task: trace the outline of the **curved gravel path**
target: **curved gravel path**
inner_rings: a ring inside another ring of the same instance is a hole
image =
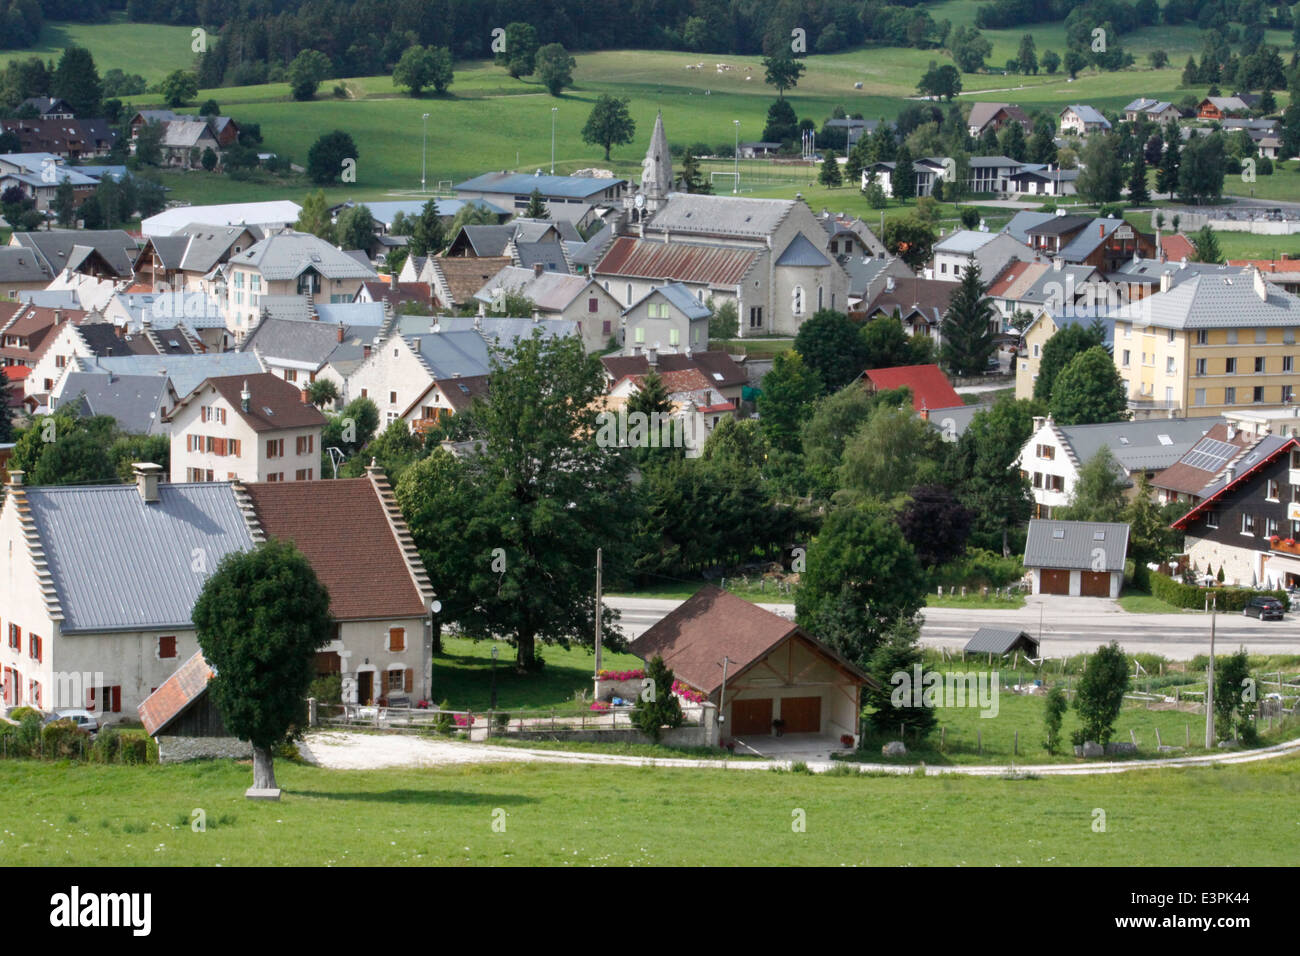
[[[310,734],[298,746],[303,758],[313,764],[331,769],[371,769],[395,767],[431,767],[500,761],[743,770],[790,769],[790,760],[726,760],[675,758],[653,758],[589,752],[575,752],[507,747],[442,740],[403,734],[371,734],[321,730]],[[841,761],[808,761],[807,766],[813,772],[824,772],[838,766],[854,766],[861,772],[882,772],[902,775],[913,774],[920,765],[927,774],[955,774],[979,776],[1036,775],[1096,775],[1140,770],[1248,763],[1300,753],[1300,738],[1265,748],[1186,757],[1073,764],[945,765],[852,764]]]

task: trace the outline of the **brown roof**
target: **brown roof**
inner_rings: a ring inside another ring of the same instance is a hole
[[[209,378],[203,384],[212,386],[255,431],[262,432],[290,428],[304,428],[325,425],[326,418],[314,405],[303,401],[302,390],[271,373],[257,373],[250,375],[235,375]],[[250,393],[249,411],[242,411],[241,396],[245,383]],[[173,418],[178,410],[196,397],[203,390],[200,385],[168,417]]]
[[[434,380],[400,415],[404,418],[422,404],[427,396],[436,388],[441,390],[444,396],[455,412],[459,412],[470,406],[475,398],[485,397],[488,395],[490,375],[457,377]]]
[[[388,518],[384,503],[370,477],[350,479],[257,483],[245,485],[262,528],[268,536],[292,541],[303,554],[330,595],[330,613],[333,620],[354,620],[421,617],[429,613]],[[410,635],[407,640],[418,640],[420,635]]]
[[[472,300],[477,292],[487,284],[489,280],[503,268],[512,264],[511,258],[507,256],[493,257],[450,257],[434,256],[435,266],[442,274],[453,300],[449,303],[442,303],[443,306],[459,305]]]
[[[658,354],[658,367],[660,374],[694,368],[700,370],[715,389],[747,384],[748,380],[745,370],[731,358],[728,353],[720,351],[693,352],[689,357],[684,353]],[[650,370],[646,355],[610,356],[601,359],[608,375],[616,382],[629,375],[644,375]]]
[[[1210,483],[1221,468],[1210,470],[1195,467],[1184,460],[1192,457],[1201,443],[1199,440],[1179,461],[1156,474],[1152,480],[1153,487],[1192,495],[1197,494]],[[1228,424],[1220,423],[1211,427],[1202,440],[1211,439],[1230,444],[1239,449],[1246,449],[1254,440],[1239,429],[1235,430],[1232,439],[1228,438]]]
[[[896,309],[902,318],[906,318],[918,311],[930,324],[937,324],[946,312],[953,293],[960,287],[960,283],[919,278],[911,279],[898,279],[893,290],[883,290],[860,310],[870,315],[878,314],[892,315]]]
[[[722,662],[724,657],[729,659],[727,675],[729,680],[759,661],[788,638],[799,636],[849,674],[865,683],[871,681],[867,675],[797,627],[793,622],[709,584],[680,605],[629,645],[629,652],[647,661],[659,655],[678,679],[710,695],[719,690],[723,677]]]
[[[168,677],[137,709],[146,732],[151,736],[156,734],[178,716],[206,690],[207,685],[214,673],[199,651]]]
[[[756,261],[759,253],[754,250],[717,245],[655,242],[631,237],[618,237],[592,272],[603,274],[708,284],[714,286],[736,286]]]
[[[430,307],[433,298],[431,289],[427,284],[420,282],[399,282],[396,289],[392,288],[391,281],[365,281],[362,284],[373,301],[378,302],[390,301],[398,305],[408,302],[414,302]]]

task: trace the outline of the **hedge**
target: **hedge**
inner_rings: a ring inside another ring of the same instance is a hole
[[[1204,609],[1208,597],[1215,597],[1218,609],[1227,612],[1242,611],[1251,599],[1260,596],[1274,597],[1281,601],[1283,607],[1289,609],[1289,600],[1286,592],[1281,590],[1262,590],[1242,588],[1192,586],[1162,574],[1151,574],[1150,579],[1150,591],[1153,596],[1170,604],[1181,608]]]

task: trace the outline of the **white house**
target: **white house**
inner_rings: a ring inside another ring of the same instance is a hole
[[[269,372],[245,376],[238,375],[210,378],[183,399],[168,415],[171,428],[170,462],[172,475],[188,482],[237,480],[244,481],[308,481],[320,477],[321,435],[326,419],[306,398],[306,393]]]

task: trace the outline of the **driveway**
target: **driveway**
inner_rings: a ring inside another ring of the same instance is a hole
[[[847,752],[836,736],[807,733],[795,733],[779,737],[768,735],[752,737],[736,738],[736,753],[751,756],[758,756],[781,760],[810,762],[817,761],[830,762],[832,752]]]
[[[1259,750],[1225,752],[1195,757],[1072,764],[948,766],[872,763],[851,764],[825,759],[806,759],[801,756],[783,755],[781,759],[731,760],[637,757],[603,753],[570,752],[494,746],[395,734],[365,734],[331,731],[311,732],[299,745],[300,754],[310,763],[327,768],[349,770],[392,767],[413,768],[503,761],[703,769],[752,770],[789,769],[793,760],[803,760],[811,771],[820,773],[841,766],[853,766],[861,772],[883,772],[909,776],[920,770],[927,774],[951,774],[981,776],[1032,775],[1096,775],[1139,770],[1256,762],[1300,753],[1300,738]]]

